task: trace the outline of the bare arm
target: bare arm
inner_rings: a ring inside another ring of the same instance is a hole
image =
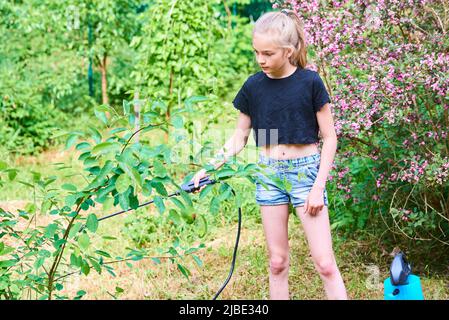
[[[215,170],[219,168],[230,158],[236,155],[246,146],[250,133],[252,127],[251,122],[250,116],[244,113],[240,112],[239,116],[237,120],[236,128],[233,134],[227,141],[224,146],[220,149],[215,157],[209,164],[214,166]]]
[[[247,143],[250,132],[252,127],[250,117],[244,113],[240,112],[237,122],[236,128],[233,134],[225,144],[219,151],[213,160],[208,163],[218,170],[227,160],[240,152],[244,148]],[[193,181],[195,187],[198,187],[199,182],[202,178],[207,176],[206,173],[206,169],[203,168],[195,174],[191,181]],[[198,191],[200,191],[206,187],[204,184]]]
[[[330,108],[330,104],[328,103],[323,106],[321,110],[317,112],[317,119],[322,138],[323,138],[323,144],[321,154],[320,168],[316,179],[314,185],[314,187],[324,190],[328,175],[334,160],[335,155],[337,147],[337,137],[334,125],[333,117]]]

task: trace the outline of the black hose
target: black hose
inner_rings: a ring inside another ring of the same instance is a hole
[[[231,268],[227,278],[221,287],[215,295],[212,300],[216,300],[216,299],[224,289],[230,280],[234,270],[237,252],[240,235],[241,229],[241,206],[238,209],[238,226],[236,240],[233,253],[233,256],[231,264]],[[132,208],[127,210],[123,210],[98,219],[100,221],[134,210],[138,208],[146,206],[154,202],[154,200],[143,203],[134,209]],[[199,187],[195,189],[190,188],[189,192],[196,190],[204,184],[214,183],[218,181],[205,179]],[[180,195],[180,191],[176,191],[178,192],[173,193],[168,196],[169,197]],[[81,232],[87,226],[85,225],[78,231]],[[235,192],[232,188],[231,191],[235,197]]]
[[[241,209],[239,206],[238,211],[238,226],[236,240],[234,248],[233,257],[231,264],[231,268],[229,274],[227,278],[222,286],[215,295],[212,300],[216,300],[216,299],[226,286],[228,283],[233,273],[234,268],[235,264],[238,246],[240,236],[241,226]],[[235,197],[235,193],[233,189],[232,191]]]

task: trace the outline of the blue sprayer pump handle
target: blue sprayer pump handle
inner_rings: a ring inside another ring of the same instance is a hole
[[[411,268],[410,264],[406,261],[404,253],[400,252],[400,253],[396,254],[391,265],[390,269],[390,273],[391,283],[396,286],[399,285],[403,285],[407,283],[407,279],[408,277],[411,272]]]

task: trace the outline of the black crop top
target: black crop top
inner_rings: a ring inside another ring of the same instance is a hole
[[[320,110],[326,103],[331,102],[328,93],[322,80],[318,73],[314,71],[297,67],[294,73],[287,77],[275,79],[270,78],[262,71],[255,73],[247,79],[233,100],[234,107],[250,116],[252,125],[254,138],[257,146],[283,144],[309,144],[318,142],[318,132],[319,128],[316,116],[316,112]]]

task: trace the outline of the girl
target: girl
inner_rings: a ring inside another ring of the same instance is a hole
[[[280,12],[270,12],[261,16],[254,25],[253,34],[253,45],[258,63],[262,70],[250,76],[236,95],[232,105],[240,111],[235,132],[218,154],[222,159],[210,162],[216,169],[220,168],[228,158],[238,154],[246,145],[251,128],[253,129],[256,146],[260,148],[258,164],[262,170],[256,175],[256,201],[260,206],[264,230],[269,256],[269,285],[270,299],[289,299],[288,281],[289,261],[288,223],[290,201],[302,223],[315,267],[323,282],[325,291],[328,299],[347,299],[346,289],[335,260],[332,243],[325,185],[337,147],[337,139],[329,103],[330,99],[322,80],[317,72],[306,69],[306,45],[302,23],[298,16],[292,11],[284,9]],[[206,169],[202,169],[191,179],[197,187],[200,179],[206,176]],[[318,149],[318,129],[322,135],[323,143],[321,156]]]

